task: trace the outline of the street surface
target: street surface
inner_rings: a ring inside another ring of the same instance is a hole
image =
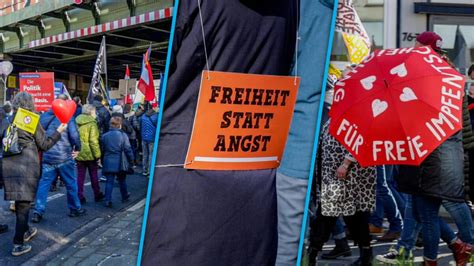
[[[90,183],[86,183],[85,194],[88,201],[82,206],[88,211],[85,216],[73,218],[67,216],[69,211],[66,202],[66,188],[58,186],[59,191],[49,193],[47,210],[40,224],[29,223],[38,228],[38,235],[31,241],[32,251],[20,257],[12,257],[11,252],[15,221],[14,213],[9,211],[9,202],[0,200],[0,223],[8,224],[9,228],[8,232],[0,235],[0,265],[46,265],[74,265],[78,263],[86,265],[135,265],[138,252],[138,246],[144,206],[149,177],[142,176],[141,171],[136,168],[136,174],[127,176],[128,189],[131,194],[131,200],[125,203],[121,202],[120,192],[116,182],[112,198],[113,208],[106,208],[103,202],[95,203]],[[0,190],[0,198],[4,198],[3,190]],[[106,183],[100,183],[103,192]],[[32,210],[29,215],[31,220]],[[90,181],[87,176],[86,182]]]

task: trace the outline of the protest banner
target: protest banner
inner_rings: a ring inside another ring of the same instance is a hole
[[[200,92],[194,122],[193,129],[185,164],[184,168],[193,169],[220,170],[246,170],[275,168],[279,166],[292,119],[300,78],[284,76],[277,76],[204,71],[202,75]]]
[[[32,72],[30,73],[20,73],[20,91],[24,91],[29,93],[33,96],[36,110],[39,111],[46,111],[50,109],[54,98],[54,73],[50,72]]]

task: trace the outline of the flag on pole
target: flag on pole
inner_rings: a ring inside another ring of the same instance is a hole
[[[359,64],[364,58],[370,54],[371,45],[371,41],[353,5],[352,0],[340,0],[338,3],[338,13],[336,21],[335,30],[341,33],[343,37],[345,43],[348,50],[349,58],[350,62],[354,64]]]
[[[461,31],[459,26],[457,26],[456,35],[455,40],[454,47],[449,57],[453,59],[454,66],[455,65],[463,74],[468,69],[471,64],[471,53],[466,41],[466,40]]]
[[[124,79],[126,80],[126,84],[124,85],[126,86],[124,99],[123,100],[124,104],[129,104],[133,103],[132,100],[131,96],[128,90],[129,86],[130,74],[129,66],[127,64],[126,66],[126,70]]]
[[[94,69],[93,76],[91,81],[90,88],[88,93],[87,102],[90,103],[92,102],[95,95],[100,95],[109,102],[109,97],[108,90],[106,86],[106,82],[102,76],[103,73],[107,77],[107,66],[106,51],[106,47],[105,36],[104,36],[99,50]]]
[[[133,105],[134,109],[138,108],[139,105],[144,103],[144,100],[145,96],[138,88],[138,83],[136,89],[135,87],[135,92],[133,100]]]
[[[126,71],[124,79],[129,80],[130,78],[130,72],[129,67],[130,66],[126,65]]]
[[[145,101],[153,101],[155,98],[155,91],[152,71],[151,66],[149,61],[151,52],[151,44],[147,51],[144,55],[143,58],[141,74],[140,79],[138,83],[138,89],[145,97],[144,96]]]

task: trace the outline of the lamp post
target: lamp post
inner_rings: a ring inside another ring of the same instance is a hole
[[[8,75],[10,75],[13,70],[13,66],[11,62],[9,61],[4,61],[0,63],[0,73],[3,84],[3,103],[5,106],[6,100],[7,80]]]

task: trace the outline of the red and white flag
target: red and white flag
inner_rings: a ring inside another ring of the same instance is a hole
[[[151,51],[151,44],[147,51],[143,57],[142,69],[140,79],[138,83],[138,88],[145,96],[145,101],[153,101],[155,98],[155,89],[153,80],[153,76],[150,62],[149,62]]]
[[[126,71],[124,79],[129,80],[130,78],[130,72],[128,64],[126,67]]]

